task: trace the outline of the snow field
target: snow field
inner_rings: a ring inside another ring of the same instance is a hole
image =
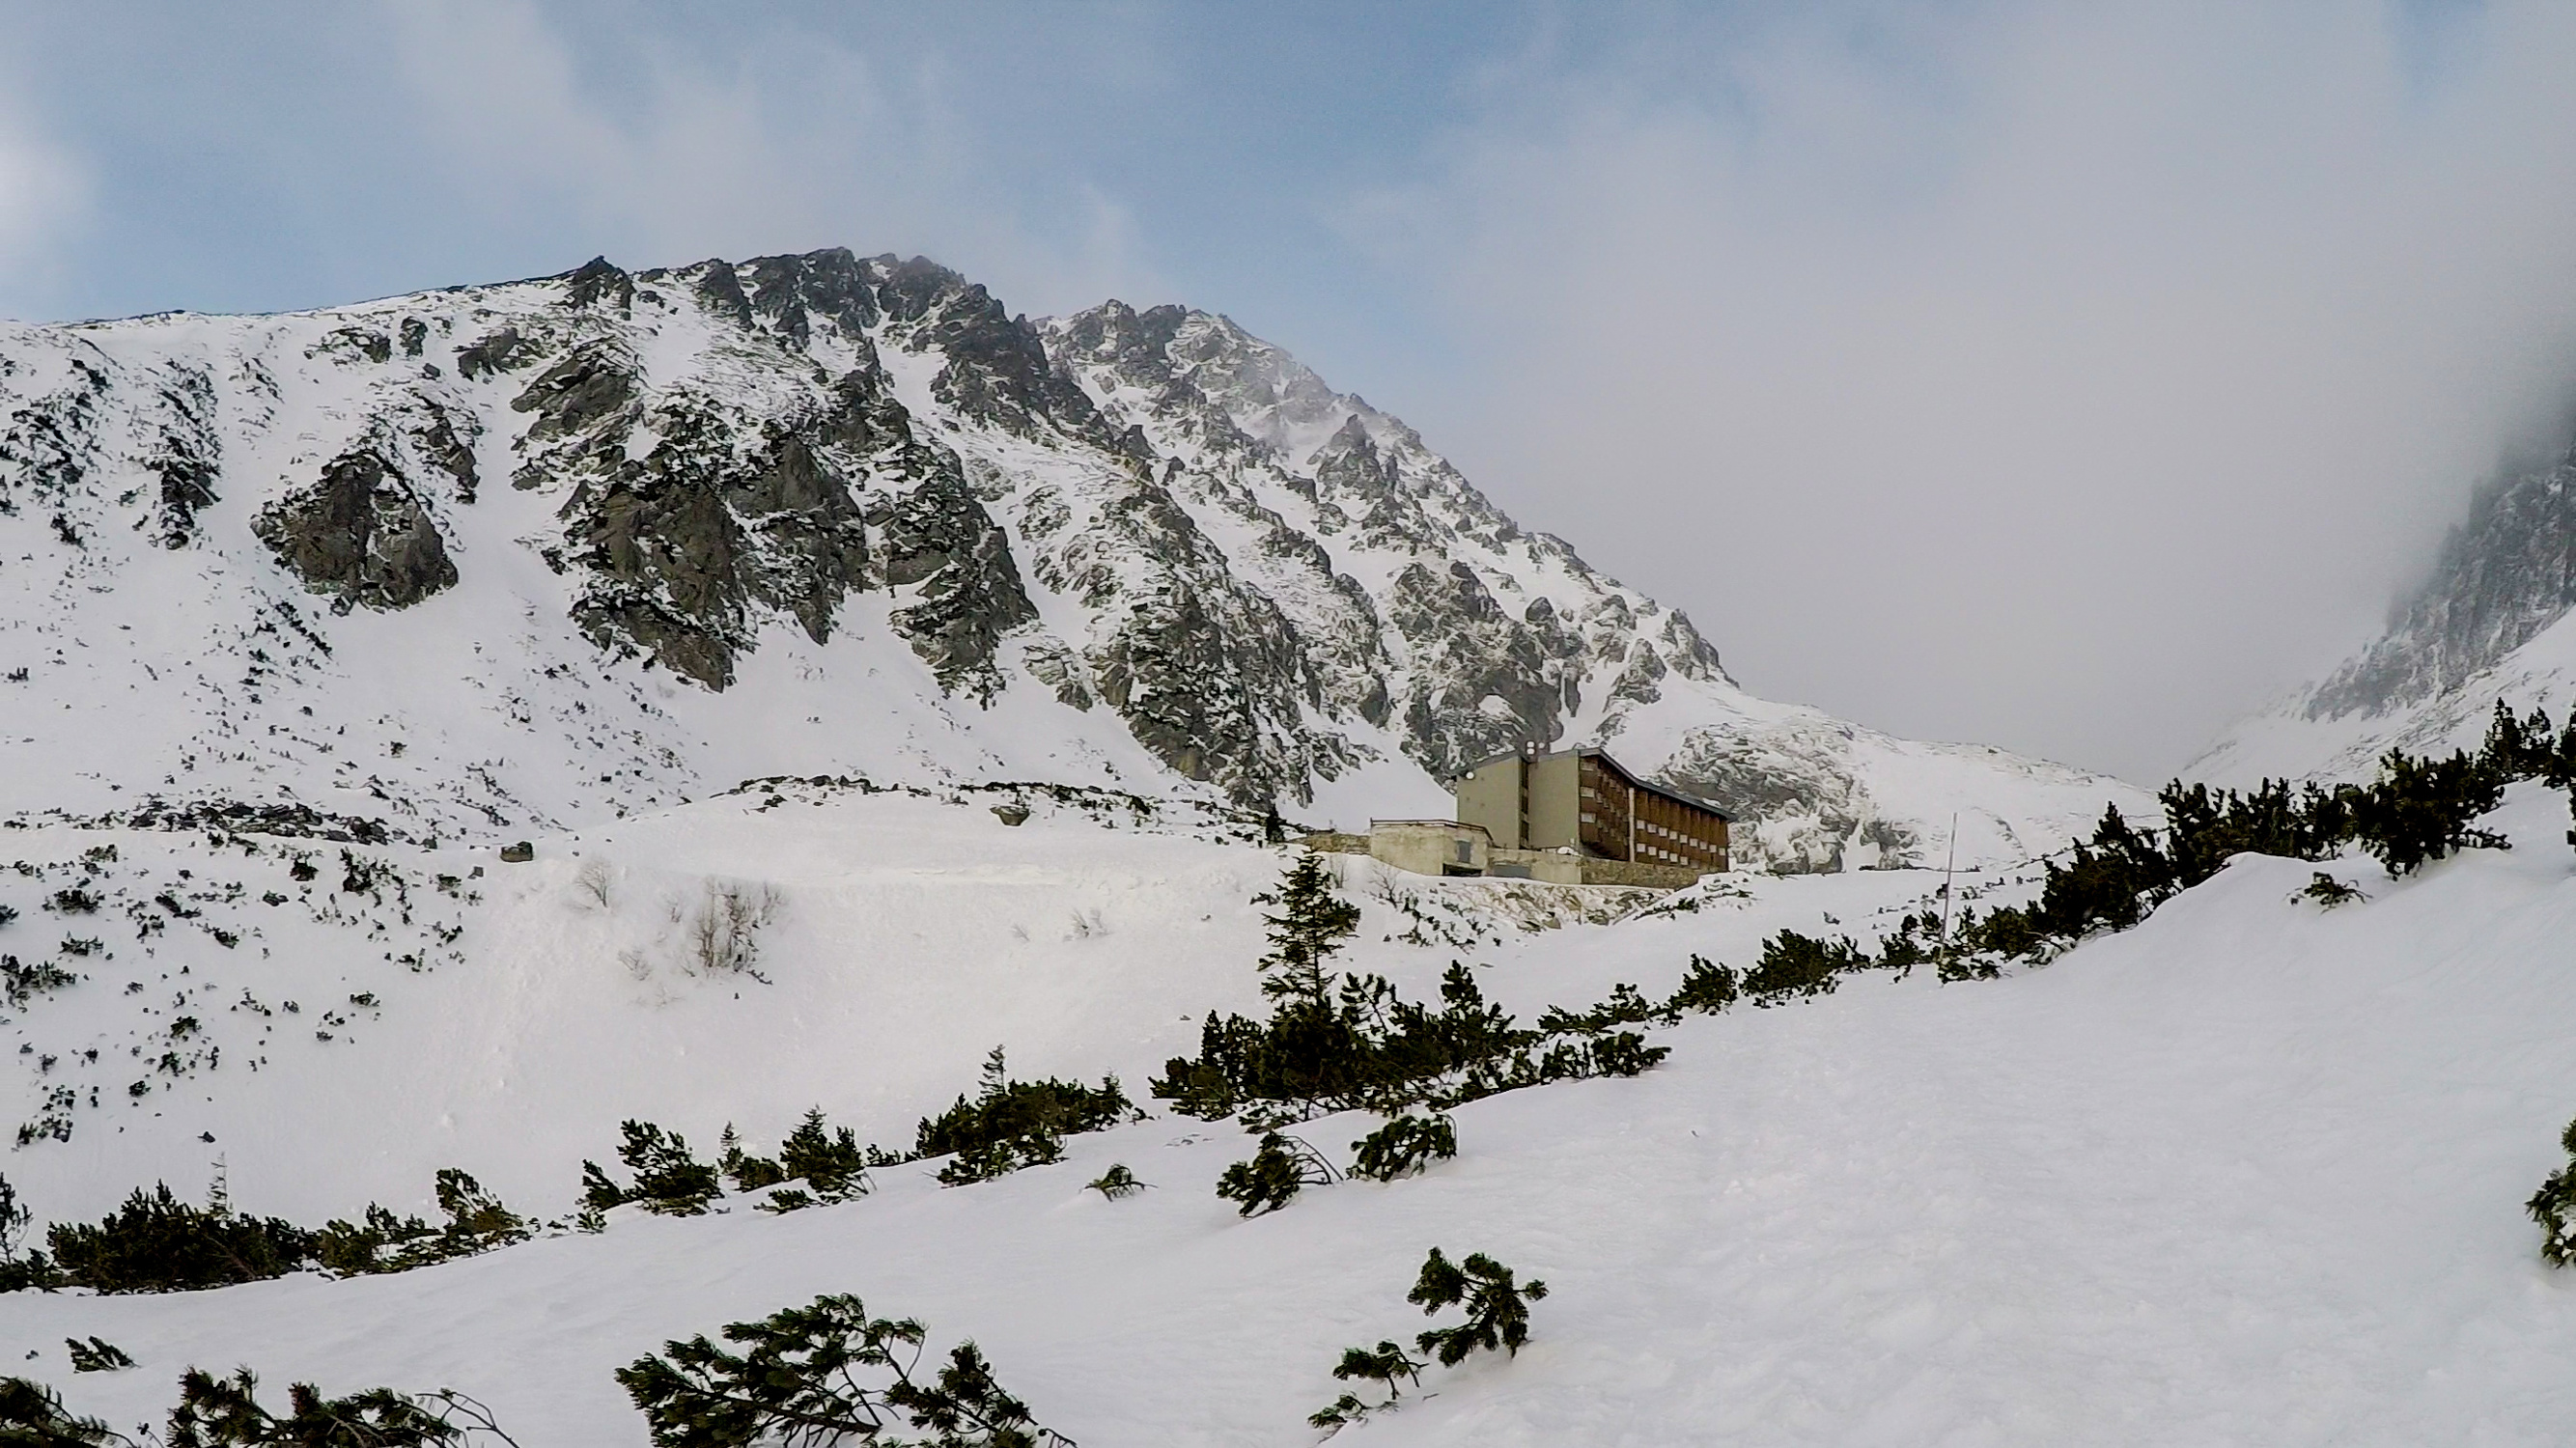
[[[1427,1246],[1484,1251],[1551,1286],[1521,1356],[1425,1374],[1426,1393],[1344,1441],[1394,1444],[2558,1443],[2576,1397],[2576,1289],[2540,1265],[2521,1203],[2561,1156],[2554,1138],[2576,1103],[2564,965],[2576,904],[2561,798],[2518,786],[2496,821],[2521,848],[2469,854],[2397,883],[2360,858],[2330,867],[2374,898],[2329,913],[2288,900],[2313,866],[2248,857],[2130,931],[1999,983],[1854,978],[1826,1000],[1690,1020],[1658,1037],[1675,1055],[1646,1077],[1522,1090],[1459,1109],[1460,1158],[1410,1182],[1312,1187],[1283,1213],[1243,1222],[1210,1187],[1253,1143],[1232,1126],[1165,1117],[1069,1141],[1067,1163],[947,1191],[918,1166],[881,1171],[870,1199],[783,1217],[616,1218],[603,1236],[557,1238],[406,1275],[336,1283],[308,1277],[168,1298],[0,1298],[0,1321],[77,1407],[129,1423],[162,1410],[181,1366],[252,1363],[274,1384],[454,1386],[490,1401],[523,1443],[644,1443],[609,1369],[676,1337],[836,1290],[930,1325],[933,1351],[972,1335],[1044,1422],[1088,1444],[1307,1444],[1339,1350],[1427,1325],[1401,1298]],[[602,1056],[600,1102],[658,1088],[752,1127],[736,1087],[800,1106],[827,1081],[924,1073],[923,1101],[964,1088],[981,1041],[1010,1042],[1015,1072],[1139,1068],[1193,1032],[1204,1005],[1249,1004],[1257,922],[1243,898],[1273,877],[1266,852],[1099,830],[1074,864],[1047,858],[1081,826],[1040,821],[1013,833],[950,808],[951,843],[988,857],[979,908],[929,881],[913,802],[873,798],[871,810],[694,808],[585,841],[645,874],[726,858],[739,876],[777,878],[800,928],[821,932],[829,882],[884,872],[865,896],[886,941],[949,916],[948,966],[846,1028],[883,1034],[831,1056],[772,1038],[703,1075],[731,988],[643,1004],[614,971],[583,997],[526,1002],[525,1017],[586,1011],[691,1053]],[[1518,1011],[1593,1000],[1614,979],[1664,991],[1692,949],[1742,966],[1773,929],[1852,929],[1919,896],[1927,877],[1890,872],[1759,883],[1695,912],[1521,936],[1482,952],[1490,991]],[[1057,983],[976,963],[1029,919],[1089,890],[1111,933],[1044,948]],[[559,919],[557,938],[519,926],[532,960],[595,927],[552,893],[576,868],[552,841],[501,920]],[[459,1131],[508,1156],[568,1104],[514,1098]],[[1355,966],[1400,963],[1417,991],[1451,954],[1376,940],[1404,917],[1373,903]],[[70,1377],[58,1339],[97,1332],[137,1356],[137,1371]],[[783,942],[761,1029],[817,1019]],[[1120,1160],[1156,1189],[1112,1204],[1081,1187]],[[1339,1159],[1371,1119],[1343,1116],[1298,1129]],[[1161,996],[1169,1024],[1068,1005],[1112,993],[1122,1009]],[[1020,882],[1054,870],[1083,880],[1057,897]],[[1072,976],[1091,945],[1116,953],[1101,978]],[[1129,903],[1100,893],[1120,869],[1136,884]]]

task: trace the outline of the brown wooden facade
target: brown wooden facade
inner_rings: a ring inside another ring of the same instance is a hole
[[[1728,818],[1718,811],[1633,778],[1605,754],[1587,751],[1579,757],[1580,843],[1588,853],[1615,860],[1725,870],[1728,863]]]
[[[1461,820],[1486,829],[1499,847],[1539,850],[1572,849],[1592,859],[1696,870],[1723,870],[1728,867],[1729,817],[1713,807],[1635,777],[1599,749],[1587,748],[1563,752],[1506,754],[1482,761],[1452,781]]]

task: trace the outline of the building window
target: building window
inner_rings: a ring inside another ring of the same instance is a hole
[[[1460,839],[1453,842],[1456,863],[1472,863],[1473,857],[1473,848],[1471,840]]]

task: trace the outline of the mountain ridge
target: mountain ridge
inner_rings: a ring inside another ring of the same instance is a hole
[[[181,313],[0,331],[0,595],[15,595],[0,661],[21,770],[0,809],[101,814],[152,796],[371,817],[396,834],[471,838],[655,808],[764,774],[1059,778],[1333,818],[1438,811],[1442,773],[1521,742],[1609,744],[1646,771],[1747,814],[1738,853],[1776,869],[1915,860],[1964,812],[1963,848],[1978,858],[2018,858],[2062,845],[2126,785],[1969,746],[1918,745],[1744,693],[1688,616],[1596,572],[1562,539],[1521,529],[1407,426],[1213,312],[1116,303],[1034,321],[937,263],[834,250],[628,272],[600,258],[562,275],[257,317]]]

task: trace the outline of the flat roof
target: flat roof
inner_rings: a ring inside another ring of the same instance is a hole
[[[1543,759],[1567,755],[1595,758],[1608,766],[1633,787],[1715,816],[1729,823],[1736,822],[1733,815],[1706,800],[1640,777],[1598,746],[1581,746],[1568,750],[1547,751],[1536,755],[1524,755],[1519,751],[1505,751],[1474,762],[1449,779],[1451,783],[1489,765],[1511,759]]]
[[[1372,831],[1382,827],[1401,827],[1406,826],[1457,831],[1473,831],[1491,838],[1491,832],[1483,825],[1442,819],[1382,819],[1372,818],[1369,822]]]

